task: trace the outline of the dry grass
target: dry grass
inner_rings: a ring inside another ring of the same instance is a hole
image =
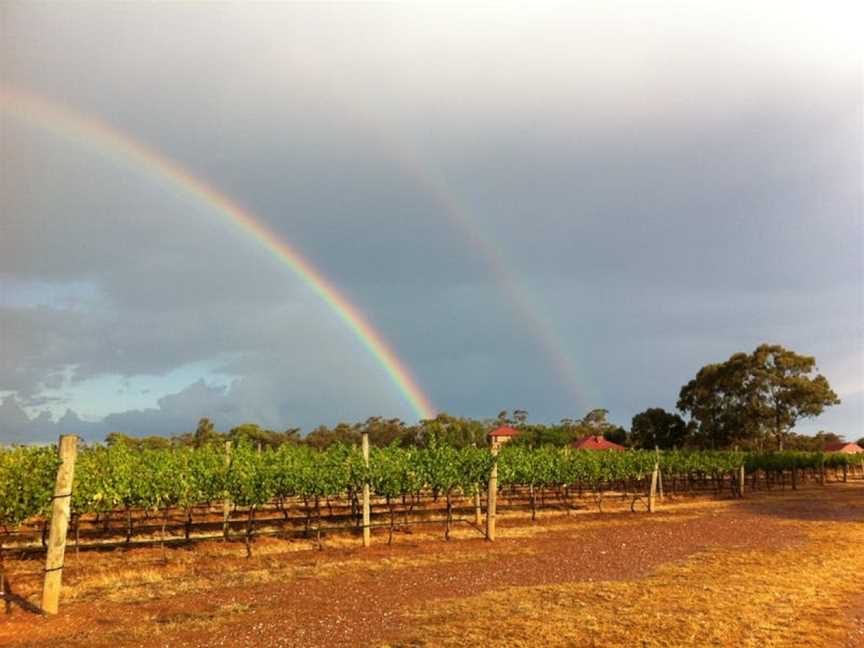
[[[808,540],[803,545],[777,552],[718,550],[697,555],[681,563],[665,565],[646,578],[629,581],[578,582],[552,586],[509,588],[470,598],[447,601],[410,614],[413,635],[393,646],[590,646],[617,647],[734,646],[738,647],[825,646],[843,645],[849,633],[849,619],[838,612],[852,596],[861,592],[861,575],[864,571],[864,522],[787,522],[784,526],[804,529]]]
[[[197,545],[193,551],[170,552],[168,561],[164,563],[154,558],[159,552],[148,551],[131,558],[128,553],[118,550],[110,554],[90,557],[79,568],[72,559],[67,564],[61,598],[66,603],[95,600],[119,603],[132,603],[157,600],[180,594],[199,593],[210,590],[239,587],[277,582],[289,584],[296,579],[332,577],[340,574],[410,569],[429,565],[477,562],[478,556],[475,549],[461,550],[453,546],[442,552],[411,555],[378,556],[373,559],[346,557],[338,558],[309,551],[308,560],[285,560],[296,552],[295,543],[269,539],[256,546],[253,559],[242,558],[244,550],[234,545],[215,542]],[[38,599],[39,579],[33,579],[18,591],[35,603]],[[533,548],[521,547],[515,550],[522,555],[534,552]]]
[[[80,563],[71,555],[67,562],[62,597],[67,602],[93,600],[127,603],[161,599],[177,594],[203,592],[212,589],[291,581],[300,578],[320,578],[348,572],[405,569],[444,563],[475,562],[480,558],[475,549],[461,550],[451,545],[447,551],[406,556],[377,557],[373,560],[348,558],[319,560],[314,542],[261,538],[256,542],[252,559],[247,561],[242,543],[205,542],[195,545],[194,550],[169,550],[167,562],[162,563],[157,549],[137,549],[130,552],[120,549],[102,555],[83,554]],[[525,512],[508,512],[498,533],[501,539],[531,538],[551,533],[573,531],[574,518],[549,511],[539,517],[543,524],[525,524]],[[611,515],[607,518],[578,521],[581,529],[609,528],[641,523],[641,516]],[[418,544],[440,540],[441,532],[428,529],[406,535],[396,534],[394,544]],[[336,536],[325,541],[327,549],[357,549],[358,538]],[[676,513],[654,515],[652,522],[685,523],[699,516],[695,513]],[[479,538],[477,530],[466,526],[456,526],[450,534],[453,541]],[[306,551],[310,560],[285,562],[285,558],[300,551]],[[512,548],[512,552],[527,554],[537,550],[524,546]],[[373,539],[377,545],[386,544],[386,533],[380,533]],[[22,593],[36,595],[36,589],[25,588]]]
[[[762,513],[800,540],[780,551],[717,548],[661,567],[636,579],[609,581],[582,581],[532,587],[509,587],[465,598],[435,598],[421,609],[407,607],[408,634],[390,646],[584,646],[623,647],[722,646],[779,648],[783,646],[844,646],[852,621],[840,611],[864,589],[864,496],[860,483],[820,489],[766,493],[744,500],[680,499],[662,504],[650,524],[686,524],[681,529],[692,528],[702,520],[742,506],[756,525]],[[96,614],[102,645],[126,642],[170,644],[190,629],[198,636],[267,619],[268,599],[241,595],[245,592],[277,592],[308,579],[362,578],[383,571],[400,571],[399,579],[408,579],[420,567],[457,565],[478,568],[478,562],[496,560],[475,542],[442,543],[443,528],[419,525],[410,533],[397,533],[394,542],[399,551],[386,551],[387,530],[375,533],[372,552],[360,551],[357,536],[335,535],[325,539],[325,552],[314,551],[315,541],[265,537],[256,540],[253,559],[246,559],[243,543],[212,541],[168,549],[168,563],[161,563],[159,547],[82,553],[78,563],[72,551],[67,556],[63,600],[79,610],[103,610]],[[551,543],[531,542],[547,534],[601,531],[645,524],[647,516],[629,514],[629,503],[619,499],[603,504],[608,514],[598,515],[593,506],[570,514],[550,509],[538,513],[538,524],[530,524],[526,510],[499,513],[499,535],[508,554],[535,554]],[[40,578],[24,579],[23,573],[41,570],[41,560],[10,561],[17,592],[36,602]],[[477,530],[461,524],[450,534],[455,540],[479,538]],[[131,618],[121,625],[106,621],[128,612]],[[214,601],[207,594],[227,590],[231,596]],[[20,639],[22,630],[8,629],[7,636]],[[84,635],[79,645],[87,645],[92,635]],[[39,632],[61,632],[45,625]],[[32,629],[21,623],[25,638]]]
[[[254,544],[254,558],[246,560],[243,542],[208,541],[196,543],[192,549],[172,548],[167,550],[168,560],[163,564],[158,547],[119,549],[99,554],[84,552],[78,560],[72,550],[68,553],[62,596],[65,602],[98,600],[119,603],[129,603],[158,600],[179,594],[205,592],[212,589],[291,581],[295,579],[325,577],[347,572],[404,569],[434,564],[478,561],[476,549],[459,550],[453,545],[445,552],[407,556],[378,557],[373,560],[345,558],[318,560],[332,550],[350,550],[358,548],[358,537],[343,534],[326,537],[324,545],[328,551],[318,554],[314,540],[283,539],[272,537],[259,537]],[[499,539],[533,538],[552,533],[572,532],[576,523],[582,529],[610,528],[641,523],[642,515],[629,515],[629,502],[610,498],[603,506],[608,513],[598,517],[594,508],[574,511],[569,515],[559,510],[538,510],[538,524],[526,523],[528,512],[511,510],[499,513]],[[690,521],[709,510],[724,509],[736,503],[729,500],[700,500],[678,500],[651,518],[653,522],[683,523]],[[418,544],[440,541],[443,531],[433,526],[416,527],[408,534],[396,532],[393,545]],[[35,602],[38,598],[39,578],[18,579],[19,593]],[[481,538],[477,529],[466,525],[454,525],[450,535],[454,541]],[[37,573],[41,567],[40,561],[25,561],[16,565],[11,563],[10,576],[22,571]],[[386,545],[387,531],[381,528],[373,536],[374,545]],[[302,562],[284,559],[305,551],[309,559]],[[514,551],[527,554],[536,550],[528,547],[513,547]]]

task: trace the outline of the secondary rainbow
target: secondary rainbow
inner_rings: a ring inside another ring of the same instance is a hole
[[[290,269],[325,302],[336,315],[347,325],[384,370],[419,418],[435,417],[435,409],[407,367],[356,307],[305,258],[258,218],[226,195],[195,176],[177,163],[138,140],[106,123],[16,87],[2,86],[0,90],[0,108],[62,136],[80,141],[142,169],[168,183],[194,199],[203,203],[248,235]]]
[[[513,308],[515,314],[532,334],[532,338],[544,355],[574,406],[589,407],[594,396],[580,376],[568,345],[549,313],[548,307],[538,299],[533,291],[514,273],[501,248],[494,240],[490,232],[481,228],[476,222],[471,210],[450,186],[443,174],[426,163],[405,140],[401,139],[367,113],[366,120],[375,130],[386,150],[399,165],[424,192],[434,200],[449,223],[465,239],[468,248],[479,255],[501,293]]]
[[[530,333],[532,339],[554,372],[572,405],[578,407],[593,406],[596,402],[589,383],[581,379],[572,349],[556,324],[548,306],[539,299],[535,290],[519,277],[489,229],[481,226],[467,202],[459,196],[440,169],[436,169],[410,143],[408,139],[400,136],[387,119],[380,118],[347,95],[339,95],[338,86],[327,82],[326,89],[333,101],[351,112],[353,122],[359,117],[377,137],[384,151],[398,164],[398,169],[432,199],[449,225],[464,238],[467,248],[479,256],[501,294],[512,307],[514,313]]]

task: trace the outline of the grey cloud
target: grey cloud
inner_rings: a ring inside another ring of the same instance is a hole
[[[26,86],[132,133],[238,200],[314,262],[382,331],[441,409],[483,417],[521,406],[541,421],[576,415],[593,406],[607,406],[619,423],[651,404],[673,405],[678,388],[702,365],[770,339],[815,355],[830,378],[861,383],[846,359],[862,355],[860,320],[864,314],[861,162],[861,83],[842,20],[798,7],[772,13],[760,7],[719,11],[716,24],[691,9],[667,13],[609,3],[576,13],[547,7],[511,9],[302,8],[159,6],[50,8],[13,3],[5,27],[4,80]],[[206,207],[150,174],[82,141],[66,141],[1,112],[5,160],[0,180],[0,281],[88,286],[76,303],[27,308],[9,298],[0,313],[0,388],[37,407],[43,386],[58,386],[72,365],[76,381],[103,375],[160,375],[191,363],[211,363],[238,380],[226,391],[200,384],[150,410],[111,420],[135,430],[188,428],[197,410],[213,407],[229,421],[249,416],[271,426],[310,425],[383,413],[411,416],[389,379],[314,294],[258,246]],[[574,366],[582,385],[576,397],[563,384],[538,335],[459,223],[445,212],[456,204],[477,236],[499,251],[505,268],[563,340],[560,355]],[[843,405],[837,425],[860,426],[861,409]]]
[[[2,429],[1,443],[22,444],[45,443],[55,442],[60,434],[75,434],[87,440],[102,440],[107,430],[102,422],[91,422],[82,420],[75,412],[69,410],[55,422],[47,411],[30,418],[20,403],[13,395],[0,400],[0,429]]]

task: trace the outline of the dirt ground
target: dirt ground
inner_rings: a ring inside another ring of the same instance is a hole
[[[158,547],[68,553],[60,615],[49,619],[38,614],[41,560],[8,560],[12,594],[11,608],[0,616],[0,646],[126,646],[504,646],[864,646],[864,481],[791,491],[749,494],[745,500],[682,499],[662,504],[657,514],[632,513],[622,504],[604,513],[544,511],[533,525],[525,512],[507,512],[499,517],[499,540],[488,544],[472,527],[462,527],[445,543],[440,529],[425,527],[398,533],[389,547],[386,533],[374,535],[372,548],[363,550],[356,536],[330,537],[320,552],[308,541],[259,538],[252,558],[246,559],[242,543],[211,542],[169,549],[164,564]]]

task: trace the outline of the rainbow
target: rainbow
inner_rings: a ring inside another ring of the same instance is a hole
[[[570,400],[577,407],[593,406],[594,394],[588,390],[577,369],[570,346],[554,323],[547,307],[537,299],[535,291],[517,276],[501,247],[489,232],[478,225],[472,211],[454,191],[443,174],[430,167],[405,139],[398,136],[385,120],[380,119],[370,110],[364,110],[362,104],[339,92],[338,85],[328,83],[322,91],[329,93],[333,102],[350,108],[353,119],[362,118],[368,128],[374,131],[385,150],[397,164],[398,168],[433,200],[451,227],[460,233],[467,242],[467,247],[478,255],[486,267],[499,292],[511,307],[516,317],[527,329]]]
[[[138,140],[108,124],[19,88],[4,85],[0,89],[0,109],[59,135],[98,149],[156,177],[195,200],[204,204],[259,244],[309,286],[351,330],[387,374],[418,417],[427,419],[435,417],[435,409],[410,372],[394,351],[354,305],[305,258],[258,218],[227,196],[198,178],[174,161]]]
[[[534,340],[574,406],[585,408],[589,406],[593,397],[580,379],[566,341],[548,313],[548,309],[534,295],[531,289],[516,276],[499,245],[495,243],[489,232],[481,229],[475,222],[471,211],[450,187],[443,174],[422,163],[406,142],[396,138],[390,131],[380,127],[379,123],[373,116],[366,114],[367,123],[374,127],[385,148],[403,170],[435,201],[452,228],[458,231],[468,243],[468,247],[479,255],[503,297],[511,306],[516,316],[531,333]]]
[[[469,243],[469,247],[477,252],[483,260],[499,290],[512,307],[516,315],[531,332],[543,355],[574,404],[580,407],[586,407],[589,401],[585,389],[578,376],[575,366],[567,350],[567,344],[547,313],[547,309],[532,294],[531,290],[514,274],[500,247],[495,245],[488,233],[481,230],[475,223],[470,211],[448,186],[446,180],[441,174],[417,165],[407,167],[415,169],[415,178],[438,203],[452,227],[460,231]]]

